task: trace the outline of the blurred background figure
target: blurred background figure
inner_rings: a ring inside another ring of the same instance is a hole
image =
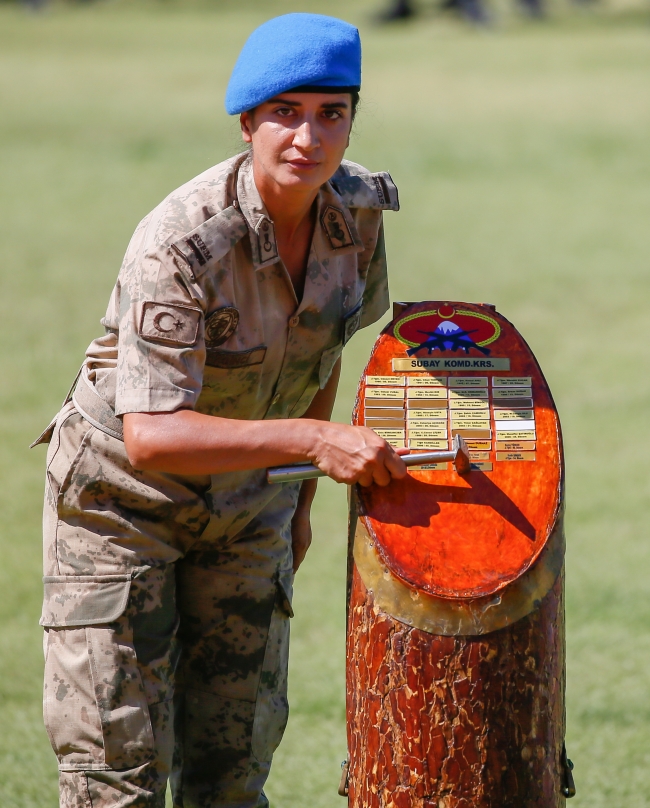
[[[23,6],[31,11],[39,11],[47,6],[48,0],[21,0]]]
[[[482,0],[443,0],[438,7],[441,11],[458,13],[469,22],[479,25],[487,25],[490,21],[490,17],[484,5]],[[418,9],[413,0],[396,0],[384,11],[379,14],[378,19],[380,23],[389,23],[408,19],[417,15]],[[544,17],[544,11],[543,0],[517,0],[519,6],[529,17],[540,18]]]
[[[457,12],[473,24],[484,25],[488,23],[489,19],[481,0],[443,0],[440,10]],[[415,17],[418,11],[412,0],[395,0],[391,6],[379,15],[378,20],[382,23],[390,23]]]

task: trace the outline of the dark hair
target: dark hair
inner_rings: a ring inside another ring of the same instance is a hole
[[[351,116],[353,122],[357,112],[360,99],[360,93],[357,91],[353,91],[351,94]]]

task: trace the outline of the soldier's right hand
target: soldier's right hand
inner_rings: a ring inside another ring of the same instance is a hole
[[[315,444],[311,458],[312,462],[336,482],[348,484],[358,483],[365,487],[374,484],[382,486],[388,485],[392,479],[400,479],[406,476],[407,468],[399,455],[407,452],[407,450],[395,450],[388,443],[369,428],[328,422],[320,422],[316,431]]]

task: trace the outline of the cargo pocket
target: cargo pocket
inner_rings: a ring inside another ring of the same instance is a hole
[[[288,719],[289,708],[287,696],[287,684],[289,641],[289,618],[294,615],[291,606],[293,573],[289,570],[279,572],[277,584],[278,588],[278,596],[271,620],[256,702],[252,736],[252,755],[262,764],[270,761],[283,736]]]
[[[130,574],[105,576],[49,576],[44,579],[45,595],[41,624],[47,631],[44,697],[44,718],[50,740],[62,770],[115,770],[135,768],[150,760],[154,753],[154,736],[143,683],[134,648],[132,627],[125,614],[132,582]]]

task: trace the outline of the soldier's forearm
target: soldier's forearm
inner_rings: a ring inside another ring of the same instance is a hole
[[[324,424],[312,419],[250,421],[214,417],[189,410],[180,410],[173,413],[127,413],[124,417],[124,437],[127,454],[135,469],[190,475],[219,474],[310,460]]]
[[[310,460],[317,440],[318,424],[313,421],[330,421],[340,374],[340,362],[339,358],[325,388],[318,391],[303,419],[256,421],[244,421],[214,417],[186,410],[169,413],[129,413],[124,416],[124,434],[126,450],[132,465],[138,469],[193,475],[226,473]],[[315,492],[315,486],[310,486],[301,493],[301,505],[308,508]]]

